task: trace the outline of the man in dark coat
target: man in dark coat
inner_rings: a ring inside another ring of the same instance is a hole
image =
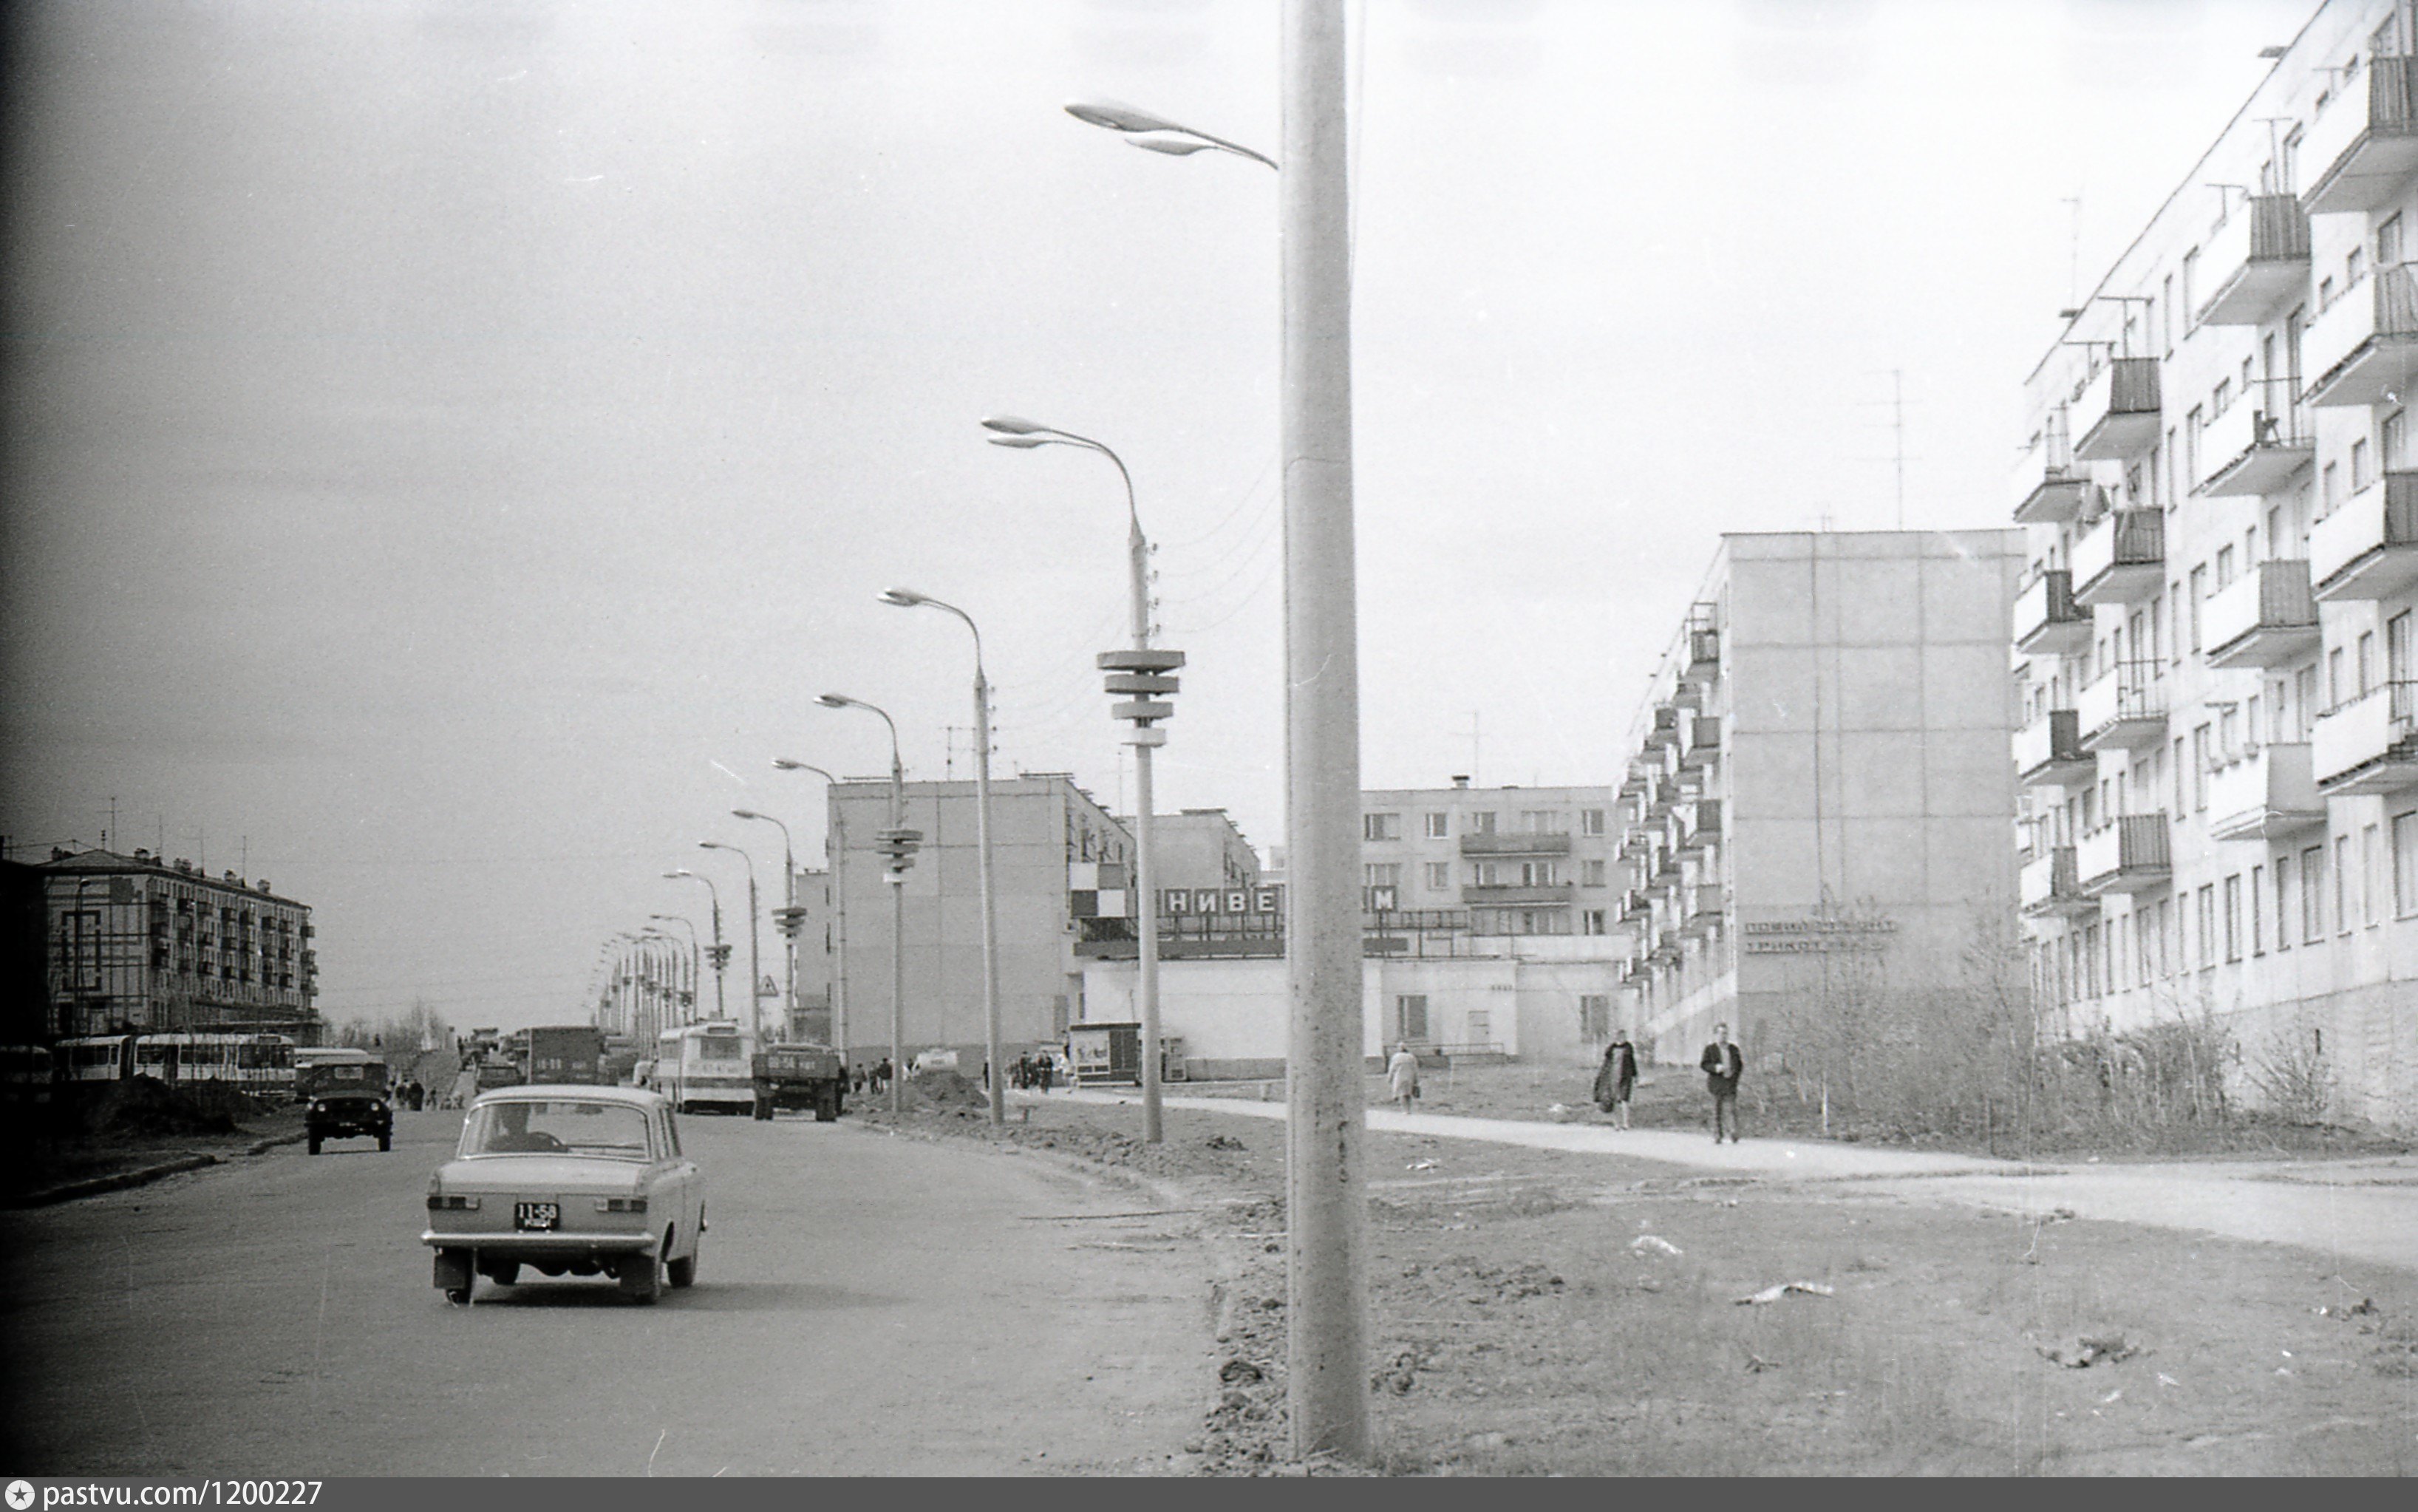
[[[1725,1114],[1730,1141],[1736,1143],[1738,1139],[1737,1099],[1737,1083],[1744,1067],[1741,1048],[1730,1041],[1727,1024],[1715,1025],[1715,1039],[1705,1047],[1700,1063],[1706,1076],[1708,1091],[1713,1100],[1715,1142],[1722,1142]]]
[[[1607,1114],[1615,1115],[1619,1128],[1630,1128],[1630,1102],[1638,1075],[1634,1050],[1625,1031],[1617,1031],[1612,1044],[1608,1046],[1593,1090],[1599,1107]]]

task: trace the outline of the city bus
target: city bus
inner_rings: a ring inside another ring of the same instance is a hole
[[[712,1022],[666,1031],[658,1038],[651,1084],[681,1112],[710,1110],[735,1113],[753,1113],[752,1059],[755,1048],[752,1036],[731,1022]]]
[[[68,1080],[107,1080],[144,1076],[162,1080],[213,1080],[229,1082],[247,1092],[268,1097],[291,1096],[295,1083],[296,1046],[288,1036],[271,1033],[177,1031],[71,1038],[59,1042],[56,1054],[64,1063]]]

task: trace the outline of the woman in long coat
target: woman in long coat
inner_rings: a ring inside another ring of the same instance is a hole
[[[1417,1094],[1418,1076],[1418,1061],[1406,1044],[1400,1044],[1388,1062],[1386,1070],[1390,1096],[1399,1107],[1408,1111]]]
[[[1616,1114],[1619,1127],[1630,1128],[1630,1104],[1637,1076],[1637,1067],[1633,1047],[1625,1032],[1621,1031],[1608,1047],[1594,1085],[1594,1095],[1599,1107],[1607,1114]]]

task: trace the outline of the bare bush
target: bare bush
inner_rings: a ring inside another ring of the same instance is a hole
[[[2301,1019],[2274,1029],[2250,1060],[2246,1076],[2267,1110],[2277,1117],[2301,1126],[2320,1126],[2327,1123],[2334,1101],[2335,1077],[2316,1026]]]

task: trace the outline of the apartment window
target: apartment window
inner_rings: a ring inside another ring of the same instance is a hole
[[[1509,863],[1496,861],[1480,861],[1472,863],[1471,885],[1480,887],[1493,887],[1508,885],[1511,873]]]
[[[1520,863],[1520,885],[1527,887],[1543,887],[1559,885],[1563,880],[1559,862],[1551,860],[1538,860]]]
[[[1538,811],[1523,811],[1521,817],[1523,833],[1566,833],[1569,827],[1569,815],[1561,810],[1541,810]]]
[[[2333,900],[2335,926],[2338,934],[2349,934],[2353,926],[2353,917],[2349,906],[2350,896],[2349,877],[2352,864],[2350,849],[2351,837],[2346,834],[2334,837],[2333,857],[2334,872]]]
[[[1582,1039],[1589,1043],[1601,1044],[1609,1041],[1611,1034],[1610,996],[1589,994],[1579,997],[1579,1013]]]
[[[2189,578],[2188,619],[2190,650],[2196,654],[2202,649],[2202,608],[2207,590],[2207,569],[2205,564],[2192,568]]]
[[[2179,737],[2173,741],[2171,769],[2172,795],[2172,815],[2178,818],[2189,812],[2185,805],[2186,763],[2183,740]]]
[[[1496,814],[1492,811],[1480,811],[1466,815],[1467,832],[1472,834],[1490,835],[1496,833]]]
[[[2207,779],[2211,765],[2211,725],[2203,723],[2192,731],[2192,813],[2204,813],[2207,807]]]
[[[2318,304],[2321,314],[2330,308],[2334,299],[2335,284],[2332,274],[2320,278],[2318,290]]]
[[[1450,863],[1446,862],[1431,862],[1424,864],[1424,877],[1426,889],[1431,892],[1447,892],[1451,889]]]
[[[2355,647],[2357,684],[2359,695],[2363,697],[2375,689],[2375,635],[2371,630],[2358,635]]]
[[[1582,913],[1583,933],[1589,936],[1602,936],[1608,933],[1607,911],[1602,909],[1586,909]]]
[[[2198,892],[2198,966],[2202,969],[2211,968],[2216,963],[2217,927],[2217,904],[2215,883],[2202,885]]]
[[[2320,518],[2331,516],[2339,502],[2339,480],[2337,464],[2329,461],[2322,467],[2320,473]]]
[[[1599,807],[1580,810],[1581,832],[1588,836],[1603,836],[1606,832],[1606,812]]]
[[[2242,960],[2242,878],[2239,873],[2225,878],[2223,885],[2223,931],[2225,958],[2229,964]]]
[[[2175,283],[2174,275],[2166,274],[2163,283],[2164,297],[2162,301],[2165,318],[2162,328],[2163,342],[2163,355],[2171,358],[2174,346],[2174,331]]]
[[[1441,812],[1436,812],[1424,815],[1424,833],[1426,838],[1432,839],[1449,838],[1450,832],[1449,814]]]
[[[2310,847],[2302,851],[2301,862],[2302,879],[2301,895],[2302,928],[2303,944],[2315,945],[2322,939],[2323,851],[2322,847]]]
[[[2253,866],[2250,876],[2248,897],[2250,912],[2250,943],[2253,955],[2263,955],[2266,951],[2264,918],[2265,866]]]
[[[1399,888],[1402,868],[1400,863],[1364,863],[1364,885],[1370,887]]]
[[[2229,408],[2233,394],[2232,380],[2229,376],[2219,379],[2211,392],[2209,413],[2211,419],[2220,417]]]
[[[2349,453],[2351,492],[2356,493],[2366,488],[2374,480],[2372,469],[2372,451],[2365,437],[2354,439]]]
[[[2379,267],[2389,267],[2398,265],[2402,260],[2402,216],[2397,211],[2378,225],[2376,236],[2376,258]]]
[[[2398,684],[2411,681],[2412,625],[2411,612],[2406,610],[2388,620],[2386,628],[2386,664],[2385,674],[2388,681]]]
[[[2196,246],[2185,252],[2181,267],[2181,294],[2187,322],[2193,318],[2193,313],[2198,308],[2195,294],[2197,262],[2199,252]]]
[[[2349,252],[2346,261],[2345,293],[2349,292],[2364,281],[2366,271],[2365,254],[2364,248],[2354,247]]]
[[[2291,858],[2288,853],[2274,858],[2274,887],[2275,947],[2280,952],[2291,949],[2290,909],[2293,893],[2290,875]]]
[[[2329,650],[2326,663],[2327,676],[2327,707],[2329,711],[2340,708],[2345,701],[2344,681],[2345,654],[2342,648],[2334,647]]]
[[[2418,810],[2395,816],[2392,821],[2395,906],[2396,917],[2406,918],[2418,913]]]
[[[2200,434],[2205,424],[2204,411],[2196,405],[2190,412],[2183,433],[2184,452],[2182,462],[2185,477],[2184,481],[2187,487],[2196,488],[2201,481],[2200,466]]]
[[[1400,1041],[1426,1042],[1428,1038],[1428,1000],[1426,994],[1398,995],[1396,999],[1396,1038]]]
[[[1400,815],[1392,813],[1364,815],[1364,841],[1382,842],[1399,841],[1401,837]]]
[[[2380,923],[2383,893],[2384,848],[2381,826],[2370,823],[2362,830],[2361,918],[2365,924],[2372,927]]]
[[[2220,590],[2230,585],[2234,578],[2236,561],[2234,548],[2229,544],[2219,549],[2215,560],[2215,588]]]
[[[1602,887],[1607,885],[1608,863],[1599,859],[1591,859],[1581,862],[1581,885],[1588,887]]]

